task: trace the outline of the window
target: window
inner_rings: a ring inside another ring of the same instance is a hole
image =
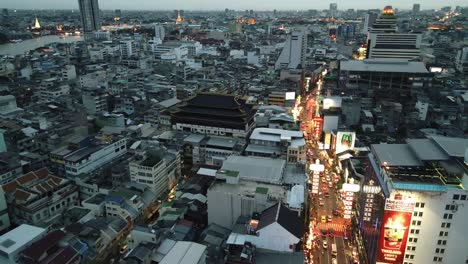
[[[421,206],[419,207],[424,208],[425,207],[425,203],[421,203]]]
[[[442,231],[440,231],[439,234],[439,236],[443,236],[444,232]]]
[[[420,207],[420,203],[418,201],[415,205],[415,207]]]
[[[415,234],[419,234],[419,231],[421,230],[417,229],[415,230]]]
[[[467,195],[461,195],[460,200],[467,200]]]
[[[441,248],[443,249],[440,249],[440,254],[444,254],[445,253],[445,249]]]
[[[460,195],[456,194],[453,195],[453,200],[459,200],[460,199]]]
[[[445,240],[443,240],[442,243],[442,245],[446,245],[447,241]]]
[[[413,241],[415,243],[417,243],[418,239],[419,238],[414,238]]]

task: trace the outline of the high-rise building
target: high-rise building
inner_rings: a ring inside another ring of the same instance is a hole
[[[376,13],[369,13],[365,15],[364,26],[363,24],[363,29],[362,33],[364,34],[368,34],[370,30],[375,22],[378,16]]]
[[[413,14],[416,14],[420,12],[420,4],[414,4],[413,7],[412,12],[413,10]]]
[[[468,161],[468,140],[463,138],[457,138],[437,136],[421,139],[408,139],[405,144],[380,144],[372,145],[368,160],[363,160],[367,168],[363,178],[365,182],[361,188],[359,212],[355,220],[362,236],[363,244],[369,263],[464,263],[467,258],[468,246],[464,242],[468,234],[465,220],[468,215],[468,197],[466,189],[468,171],[465,165]]]
[[[305,56],[307,48],[307,32],[303,29],[297,29],[292,31],[290,35],[287,38],[282,51],[275,64],[275,69],[297,69],[299,65],[304,68]]]
[[[381,58],[404,59],[409,60],[418,58],[420,54],[421,34],[415,33],[397,33],[396,17],[393,8],[390,6],[386,6],[379,18],[377,18],[368,35],[367,58]]]
[[[465,47],[457,52],[457,55],[455,61],[455,65],[457,70],[462,73],[466,76],[468,76],[468,47]]]
[[[155,40],[156,40],[161,43],[164,41],[165,35],[165,29],[163,25],[159,24],[156,24],[154,25],[155,29]]]
[[[99,31],[101,27],[100,13],[99,10],[98,0],[78,0],[79,7],[80,9],[81,19],[83,30],[85,37],[91,33],[95,31]]]
[[[336,17],[337,15],[337,3],[330,3],[329,14],[332,17]]]

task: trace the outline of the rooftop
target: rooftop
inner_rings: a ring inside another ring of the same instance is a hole
[[[0,251],[5,253],[10,254],[20,249],[32,241],[33,241],[42,235],[46,233],[46,229],[41,228],[25,224],[23,224],[18,227],[1,236],[0,237]]]
[[[405,166],[410,167],[419,166],[423,166],[423,164],[414,154],[408,144],[373,144],[372,147],[375,153],[378,160],[385,166],[390,166],[394,167]]]
[[[197,243],[184,241],[178,241],[161,261],[160,264],[197,264],[204,255],[206,250],[206,246]]]
[[[238,171],[241,179],[253,181],[273,183],[280,183],[282,179],[284,170],[286,164],[286,160],[265,158],[254,157],[238,156],[232,155],[227,158],[224,162],[221,170],[232,171]]]
[[[255,128],[250,136],[250,140],[261,140],[268,141],[281,142],[281,140],[290,140],[296,138],[303,138],[303,134],[302,131],[295,131],[279,129],[267,128]]]
[[[209,192],[220,192],[239,195],[244,196],[248,196],[253,198],[256,194],[268,194],[269,197],[275,197],[282,200],[285,196],[285,191],[284,187],[276,185],[265,184],[246,181],[241,181],[237,184],[229,184],[219,181],[212,185]]]
[[[423,62],[401,60],[397,59],[367,59],[365,60],[354,60],[340,61],[340,70],[344,71],[363,72],[369,71],[372,72],[388,72],[411,73],[429,73],[425,66]]]

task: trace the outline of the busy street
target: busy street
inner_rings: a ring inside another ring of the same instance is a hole
[[[321,263],[325,264],[334,263],[340,264],[345,263],[353,263],[351,256],[353,251],[348,239],[350,235],[350,221],[343,218],[343,204],[338,185],[340,177],[333,169],[334,163],[325,150],[321,150],[317,142],[319,135],[314,132],[316,126],[315,122],[321,119],[319,112],[319,99],[322,87],[322,78],[319,78],[309,95],[299,101],[294,111],[297,117],[301,122],[301,128],[307,139],[307,152],[309,183],[308,193],[309,199],[309,228],[306,239],[306,246],[307,252],[306,261],[309,263]],[[323,70],[322,76],[326,74],[326,70]]]

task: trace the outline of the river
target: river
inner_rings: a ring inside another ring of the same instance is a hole
[[[82,36],[63,36],[62,38],[56,35],[48,35],[50,36],[45,36],[37,38],[30,39],[17,43],[0,44],[0,55],[19,55],[39,47],[45,46],[51,43],[70,43],[83,40]]]

